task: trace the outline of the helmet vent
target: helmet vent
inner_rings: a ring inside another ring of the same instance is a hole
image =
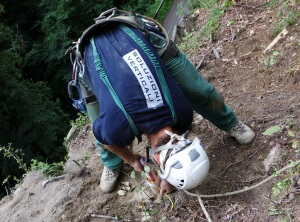
[[[181,169],[183,167],[179,160],[170,167],[177,169]]]
[[[188,154],[192,162],[196,160],[200,155],[195,149],[191,149],[193,150],[190,150]]]

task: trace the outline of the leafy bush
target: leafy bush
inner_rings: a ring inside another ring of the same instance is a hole
[[[75,126],[77,130],[83,129],[81,128],[90,122],[88,116],[85,114],[77,113],[78,118],[74,121],[75,120],[71,120],[71,126]]]
[[[49,163],[41,162],[37,160],[32,160],[31,169],[36,170],[38,170],[45,174],[45,175],[50,176],[54,176],[59,174],[63,171],[65,164],[66,163],[62,161],[57,163]]]

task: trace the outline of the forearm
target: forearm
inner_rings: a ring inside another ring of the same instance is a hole
[[[143,166],[141,164],[139,160],[141,159],[140,155],[134,154],[126,147],[120,148],[115,146],[109,145],[105,145],[106,148],[110,151],[114,153],[124,160],[124,161],[130,165],[137,171],[141,171],[143,170]]]
[[[116,154],[120,157],[126,162],[130,164],[130,162],[131,162],[133,158],[134,160],[134,155],[127,147],[121,148],[115,146],[109,145],[105,145],[106,148],[110,151]]]

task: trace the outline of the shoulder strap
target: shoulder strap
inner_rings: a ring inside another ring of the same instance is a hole
[[[77,52],[75,53],[81,57],[83,53],[85,45],[89,42],[89,40],[93,35],[96,30],[100,30],[110,26],[114,23],[126,24],[127,25],[138,29],[142,31],[147,37],[148,31],[146,27],[147,23],[151,22],[157,26],[165,37],[167,43],[161,51],[160,49],[160,57],[164,53],[168,46],[170,41],[168,35],[166,31],[161,24],[154,20],[146,16],[138,14],[131,12],[120,10],[116,8],[112,8],[100,14],[100,16],[94,19],[96,23],[87,28],[83,33],[79,39],[76,44]]]

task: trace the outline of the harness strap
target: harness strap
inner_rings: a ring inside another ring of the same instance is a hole
[[[177,56],[179,53],[180,52],[176,45],[175,45],[173,41],[170,40],[168,45],[167,47],[161,56],[161,58],[165,65],[170,59],[171,59]]]
[[[88,90],[82,83],[81,81],[78,81],[80,90],[81,92],[81,94],[84,105],[86,105],[93,102],[97,101],[97,99],[95,95],[92,90]]]
[[[162,178],[163,169],[168,158],[176,153],[189,146],[189,145],[193,142],[188,139],[185,138],[186,135],[188,131],[182,135],[181,136],[174,133],[172,133],[167,130],[165,130],[165,133],[171,137],[169,142],[164,145],[160,146],[156,148],[147,149],[147,158],[151,157],[150,158],[152,162],[153,162],[157,169],[159,169],[161,178],[164,179],[166,178],[169,173],[169,172],[163,177]],[[156,161],[154,157],[154,154],[162,151],[165,150],[171,150],[171,152],[168,152],[166,159],[165,159],[163,164],[163,168],[160,167]],[[174,140],[176,140],[175,144],[174,141]]]
[[[120,10],[116,8],[112,8],[104,12],[98,17],[94,19],[95,23],[86,29],[76,43],[76,56],[81,57],[83,56],[84,48],[86,44],[96,31],[97,30],[108,28],[113,24],[125,24],[131,27],[137,28],[137,29],[142,31],[149,38],[149,32],[144,23],[143,20],[144,19],[153,23],[160,29],[166,40],[166,44],[159,53],[160,56],[165,52],[167,48],[171,48],[169,46],[170,40],[168,35],[166,31],[162,25],[153,19],[149,17],[131,12]],[[172,58],[171,54],[167,57]],[[165,55],[169,54],[167,51]],[[163,60],[166,61],[168,60]]]
[[[119,27],[133,39],[145,53],[153,65],[157,74],[160,84],[162,88],[163,94],[166,101],[171,110],[173,121],[174,124],[176,124],[177,120],[177,118],[174,107],[172,99],[168,86],[164,77],[162,69],[159,63],[154,55],[151,51],[141,39],[129,28],[124,25],[120,25]]]
[[[126,111],[123,105],[117,95],[107,76],[107,74],[102,65],[102,63],[95,44],[94,38],[91,38],[90,40],[93,49],[94,63],[98,72],[100,78],[108,88],[116,104],[121,110],[127,119],[134,134],[138,139],[140,143],[141,140],[141,136],[139,132],[132,119]]]
[[[153,148],[152,151],[153,154],[160,152],[163,150],[175,149],[174,148],[175,146],[169,143],[166,144],[161,146],[160,146],[156,148]]]
[[[151,148],[147,150],[147,154],[150,158],[152,162],[155,166],[157,170],[161,173],[162,173],[161,169],[155,159],[153,155],[154,154],[153,149],[151,149]]]

